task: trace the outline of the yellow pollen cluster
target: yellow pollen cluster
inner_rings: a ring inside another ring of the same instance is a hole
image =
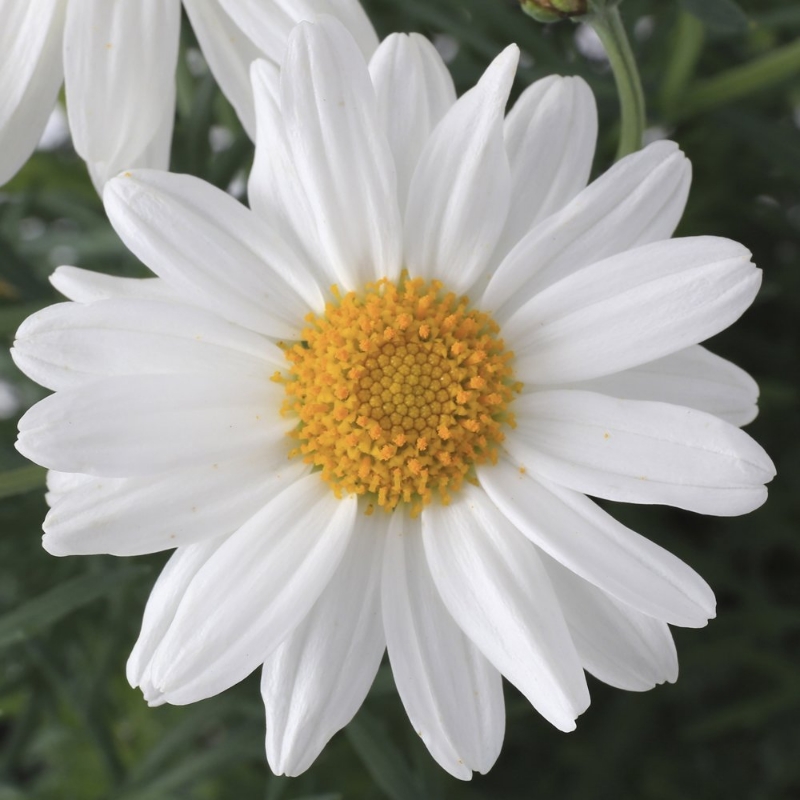
[[[473,465],[495,461],[504,423],[514,425],[507,406],[521,386],[513,382],[510,361],[513,354],[504,350],[497,325],[488,315],[469,308],[468,299],[444,292],[441,283],[405,279],[396,284],[385,279],[367,286],[364,292],[339,295],[334,286],[335,302],[329,303],[323,315],[308,315],[302,343],[284,347],[290,366],[288,377],[276,376],[286,387],[285,413],[299,416],[299,426],[290,434],[299,441],[292,453],[317,466],[335,493],[371,494],[378,505],[390,511],[403,501],[415,515],[436,496],[445,503],[470,475]]]

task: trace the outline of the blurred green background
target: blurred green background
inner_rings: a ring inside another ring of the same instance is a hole
[[[0,194],[0,615],[0,798],[149,800],[225,798],[280,800],[499,798],[703,798],[800,799],[800,529],[800,418],[798,400],[800,309],[800,2],[788,0],[627,0],[620,6],[642,73],[648,104],[648,136],[676,138],[695,165],[692,194],[679,233],[725,235],[747,244],[764,273],[764,286],[751,311],[709,346],[753,373],[762,388],[761,414],[748,430],[771,453],[779,472],[765,507],[742,519],[715,519],[658,507],[613,507],[617,517],[685,559],[711,583],[719,600],[718,617],[706,630],[674,630],[682,666],[679,682],[641,695],[619,692],[589,678],[593,702],[573,734],[563,735],[545,723],[511,687],[506,687],[508,720],[504,750],[491,773],[464,784],[450,778],[430,759],[405,717],[385,664],[357,720],[331,742],[308,774],[292,780],[270,776],[263,753],[263,711],[255,675],[222,696],[185,708],[149,708],[124,679],[124,663],[138,632],[144,601],[166,555],[122,560],[106,557],[55,559],[40,549],[43,471],[27,465],[13,448],[17,418],[44,392],[17,374],[6,351],[17,326],[29,313],[57,299],[46,278],[55,266],[66,263],[117,274],[142,274],[106,222],[100,202],[68,141],[39,152]],[[460,92],[471,86],[490,60],[509,42],[519,42],[524,54],[515,92],[546,73],[579,74],[595,88],[602,125],[595,174],[611,165],[618,135],[618,110],[612,75],[587,30],[568,22],[544,28],[523,15],[512,0],[364,0],[379,33],[416,30],[429,35],[448,59]],[[241,194],[253,149],[203,66],[187,23],[179,71],[179,97],[172,170],[191,172]]]

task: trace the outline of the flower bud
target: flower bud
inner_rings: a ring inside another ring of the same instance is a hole
[[[523,11],[538,21],[545,23],[555,22],[566,18],[583,16],[588,13],[588,0],[519,0]]]

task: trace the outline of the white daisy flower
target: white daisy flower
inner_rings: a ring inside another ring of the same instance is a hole
[[[499,753],[504,731],[503,674],[558,730],[569,731],[590,702],[584,670],[618,688],[640,691],[677,678],[677,659],[668,624],[701,628],[714,613],[714,593],[688,565],[621,524],[586,497],[679,507],[717,516],[743,514],[763,504],[774,469],[763,449],[737,427],[754,418],[757,387],[744,372],[698,345],[740,317],[757,293],[761,278],[743,245],[713,236],[671,240],[691,183],[689,164],[675,144],[661,141],[621,161],[587,188],[597,126],[593,97],[581,79],[550,77],[529,87],[504,119],[519,52],[512,45],[493,62],[474,89],[457,100],[449,74],[431,44],[418,35],[394,35],[383,42],[367,66],[354,40],[334,18],[321,17],[292,31],[277,92],[268,63],[253,65],[258,137],[248,208],[197,178],[142,170],[109,181],[105,206],[118,235],[158,278],[126,281],[62,266],[52,280],[71,301],[39,312],[22,325],[13,351],[18,366],[54,393],[22,417],[18,448],[52,470],[44,547],[53,554],[136,554],[178,548],[153,588],[127,674],[151,704],[190,703],[221,692],[262,665],[268,760],[274,772],[295,775],[309,767],[330,737],[353,717],[369,690],[385,649],[411,723],[437,761],[459,779],[489,770]]]
[[[105,181],[123,169],[142,167],[168,168],[175,108],[175,70],[178,54],[181,0],[0,0],[0,186],[10,179],[28,159],[40,139],[54,106],[61,84],[65,83],[69,123],[76,152],[86,161],[94,184],[100,192]],[[185,0],[183,4],[212,73],[237,112],[244,128],[254,139],[255,119],[249,75],[249,64],[259,57],[277,65],[282,59],[291,26],[320,12],[337,15],[356,38],[365,57],[372,56],[379,39],[357,0]]]

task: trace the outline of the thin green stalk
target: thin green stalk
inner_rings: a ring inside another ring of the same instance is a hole
[[[776,84],[800,73],[800,38],[793,42],[776,49],[770,53],[741,66],[735,67],[715,77],[696,84],[676,110],[674,119],[683,120],[696,114],[718,108]]]
[[[705,39],[705,29],[703,23],[690,13],[683,11],[679,14],[673,37],[671,50],[660,92],[660,103],[663,114],[667,117],[673,117],[688,86],[694,75],[696,67]]]
[[[583,19],[594,29],[603,44],[609,59],[615,79],[619,96],[621,112],[621,132],[617,155],[617,160],[640,149],[646,120],[644,95],[636,61],[619,12],[616,7],[599,7],[591,14]]]

